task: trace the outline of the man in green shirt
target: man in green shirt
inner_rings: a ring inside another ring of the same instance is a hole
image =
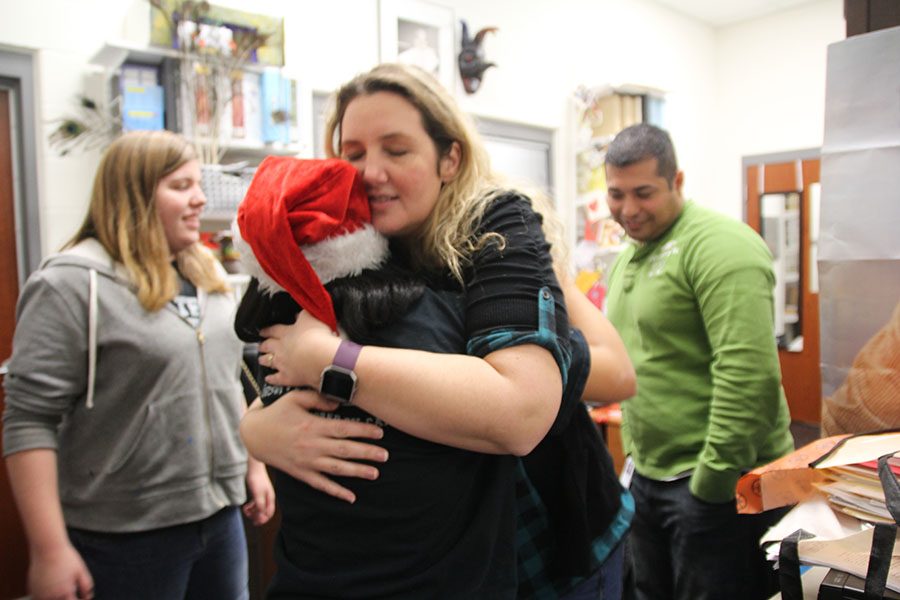
[[[757,544],[762,533],[784,513],[736,514],[734,487],[741,474],[793,450],[774,334],[772,258],[763,240],[748,226],[682,199],[683,172],[678,170],[672,141],[664,130],[643,123],[623,130],[611,143],[605,160],[610,213],[634,242],[619,256],[610,274],[608,316],[621,335],[637,372],[638,394],[623,405],[623,444],[635,467],[631,487],[637,507],[630,537],[637,599],[767,598],[777,590],[777,578]]]

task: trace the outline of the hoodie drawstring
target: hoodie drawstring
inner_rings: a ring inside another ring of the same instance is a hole
[[[89,269],[89,293],[88,316],[88,373],[86,407],[88,409],[92,409],[94,405],[93,401],[94,393],[96,369],[97,341],[97,317],[98,313],[97,290],[97,272],[93,269]]]

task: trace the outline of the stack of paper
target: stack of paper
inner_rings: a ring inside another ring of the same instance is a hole
[[[876,460],[867,462],[829,467],[820,470],[827,476],[826,480],[813,483],[825,496],[834,509],[862,520],[874,523],[893,523],[893,519],[886,507],[884,492],[878,475]],[[900,461],[892,458],[889,462],[894,473],[900,476]]]
[[[865,521],[875,523],[879,522],[893,523],[893,519],[887,509],[885,502],[885,496],[877,470],[877,461],[872,458],[897,451],[900,446],[900,432],[852,438],[852,442],[837,446],[825,459],[816,462],[815,467],[825,476],[824,480],[812,484],[826,495],[829,502],[835,509]],[[900,459],[893,457],[888,462],[895,476],[900,475]]]
[[[798,541],[798,554],[801,564],[820,565],[838,569],[864,579],[866,578],[871,552],[873,529],[868,529],[839,540],[824,540],[812,539]],[[896,540],[890,558],[889,573],[887,578],[886,587],[894,591],[900,591],[900,540]]]

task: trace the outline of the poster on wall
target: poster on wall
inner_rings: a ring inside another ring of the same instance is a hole
[[[821,200],[817,250],[820,297],[822,390],[822,435],[900,427],[900,221],[900,210],[895,193],[900,187],[900,122],[896,117],[896,90],[900,83],[900,29],[894,28],[853,37],[829,46],[827,67],[825,135],[822,155]]]

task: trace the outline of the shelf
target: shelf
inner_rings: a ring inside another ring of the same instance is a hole
[[[250,160],[261,159],[269,155],[284,156],[296,156],[302,154],[305,148],[298,144],[290,144],[270,143],[266,144],[260,143],[245,142],[240,140],[231,140],[224,143],[220,143],[220,147],[225,150],[225,157],[231,159],[245,157]]]
[[[88,63],[112,72],[117,69],[126,61],[131,61],[149,64],[161,64],[165,58],[180,58],[180,54],[176,50],[154,47],[144,47],[123,41],[105,42],[103,46],[91,59]]]
[[[89,63],[95,66],[111,72],[116,70],[125,62],[134,62],[148,64],[159,65],[167,58],[183,59],[189,57],[176,49],[153,46],[141,46],[125,41],[116,40],[111,42],[105,42],[102,48],[90,59]],[[263,65],[251,63],[244,63],[240,65],[240,71],[261,72],[267,68],[282,68],[277,66]],[[196,60],[203,60],[198,56]]]
[[[115,95],[110,83],[120,71],[123,64],[130,62],[157,65],[159,81],[164,91],[165,128],[178,132],[197,146],[210,147],[209,138],[204,139],[205,130],[198,130],[196,138],[191,131],[190,114],[194,107],[185,107],[185,91],[174,77],[178,69],[168,63],[173,59],[194,58],[175,49],[157,46],[148,46],[122,40],[113,40],[105,43],[89,62],[96,71],[89,81],[93,88],[88,95],[110,100],[110,94]],[[231,163],[245,161],[255,165],[268,155],[285,156],[313,156],[311,141],[305,136],[298,136],[291,125],[291,136],[295,139],[289,143],[281,142],[262,142],[257,119],[262,118],[260,113],[263,102],[262,90],[251,82],[246,89],[253,101],[245,105],[260,108],[254,113],[246,112],[245,118],[253,118],[254,127],[248,129],[252,139],[230,137],[231,129],[223,125],[218,145],[222,163]],[[245,63],[239,65],[240,70],[251,73],[260,73],[272,70],[284,71],[282,67]],[[299,84],[296,84],[296,107],[287,106],[293,112],[301,113],[301,104],[306,105],[300,97]],[[230,110],[227,101],[222,111]],[[222,62],[228,63],[231,57],[224,57]],[[280,139],[290,139],[287,133]],[[255,81],[263,76],[254,76]],[[213,158],[205,158],[212,163]]]
[[[241,162],[246,162],[255,164],[269,155],[294,157],[303,155],[306,149],[301,144],[293,144],[250,142],[239,139],[224,139],[219,142],[219,148],[223,150],[224,154],[221,164],[226,165]],[[197,141],[193,138],[186,138],[193,143]],[[203,144],[203,138],[199,141]]]

